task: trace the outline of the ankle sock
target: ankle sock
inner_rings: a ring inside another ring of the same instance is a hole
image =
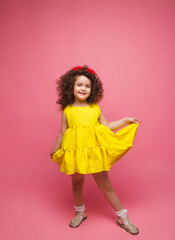
[[[76,212],[82,212],[82,214],[85,210],[85,205],[84,204],[80,206],[76,206],[75,204],[74,208]]]
[[[126,218],[127,216],[126,212],[127,214],[127,209],[124,209],[124,208],[120,210],[115,212],[116,215],[122,219]],[[126,225],[128,225],[129,224],[127,219],[125,220],[124,220],[123,224]]]

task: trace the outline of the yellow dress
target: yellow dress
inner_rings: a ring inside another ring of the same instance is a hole
[[[133,143],[139,123],[133,123],[121,129],[116,133],[112,131],[107,127],[99,123],[100,109],[99,104],[94,104],[83,107],[79,107],[71,105],[68,105],[64,110],[68,125],[68,129],[66,130],[62,140],[62,144],[60,149],[55,152],[52,156],[53,161],[59,164],[61,173],[62,171],[67,175],[73,174],[77,172],[81,174],[86,174],[95,173],[103,171],[109,171],[112,165],[116,162],[132,147]]]

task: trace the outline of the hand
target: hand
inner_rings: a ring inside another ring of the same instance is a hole
[[[51,159],[52,157],[52,155],[56,152],[51,151],[50,154]]]
[[[52,157],[52,155],[59,149],[55,147],[51,150],[50,155],[51,159]]]
[[[141,122],[139,119],[135,118],[126,118],[126,123],[129,124],[134,123]]]

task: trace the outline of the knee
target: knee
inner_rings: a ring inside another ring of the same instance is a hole
[[[72,186],[73,190],[77,190],[81,189],[84,183],[84,179],[79,179],[77,180],[76,180],[72,182]]]
[[[113,188],[108,176],[108,173],[106,172],[101,172],[99,173],[93,175],[93,176],[100,191],[105,194],[106,192],[106,194],[114,190],[113,189]]]
[[[113,187],[110,185],[105,185],[107,186],[102,186],[99,188],[102,193],[107,194],[111,192],[112,190],[113,192]]]

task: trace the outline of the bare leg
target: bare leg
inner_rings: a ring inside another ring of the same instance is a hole
[[[123,228],[128,232],[134,235],[139,233],[138,227],[135,226],[128,217],[124,211],[127,209],[124,209],[112,186],[109,179],[108,174],[109,173],[105,171],[103,172],[93,174],[93,176],[99,188],[111,205],[115,211],[115,212],[120,211],[120,217],[117,218],[116,221],[119,226]]]
[[[69,226],[74,228],[79,226],[87,217],[87,216],[85,212],[85,208],[83,200],[83,193],[84,175],[82,174],[76,173],[72,175],[72,187],[73,193],[75,204],[75,206],[76,216],[70,221]]]
[[[92,174],[97,185],[99,189],[104,195],[105,197],[111,205],[115,211],[118,211],[122,209],[123,207],[113,188],[110,181],[108,176],[108,172],[106,171],[101,172]]]
[[[82,174],[76,173],[71,175],[72,177],[72,186],[73,194],[76,207],[77,206],[82,206],[83,204],[83,189],[84,179],[84,175]]]

